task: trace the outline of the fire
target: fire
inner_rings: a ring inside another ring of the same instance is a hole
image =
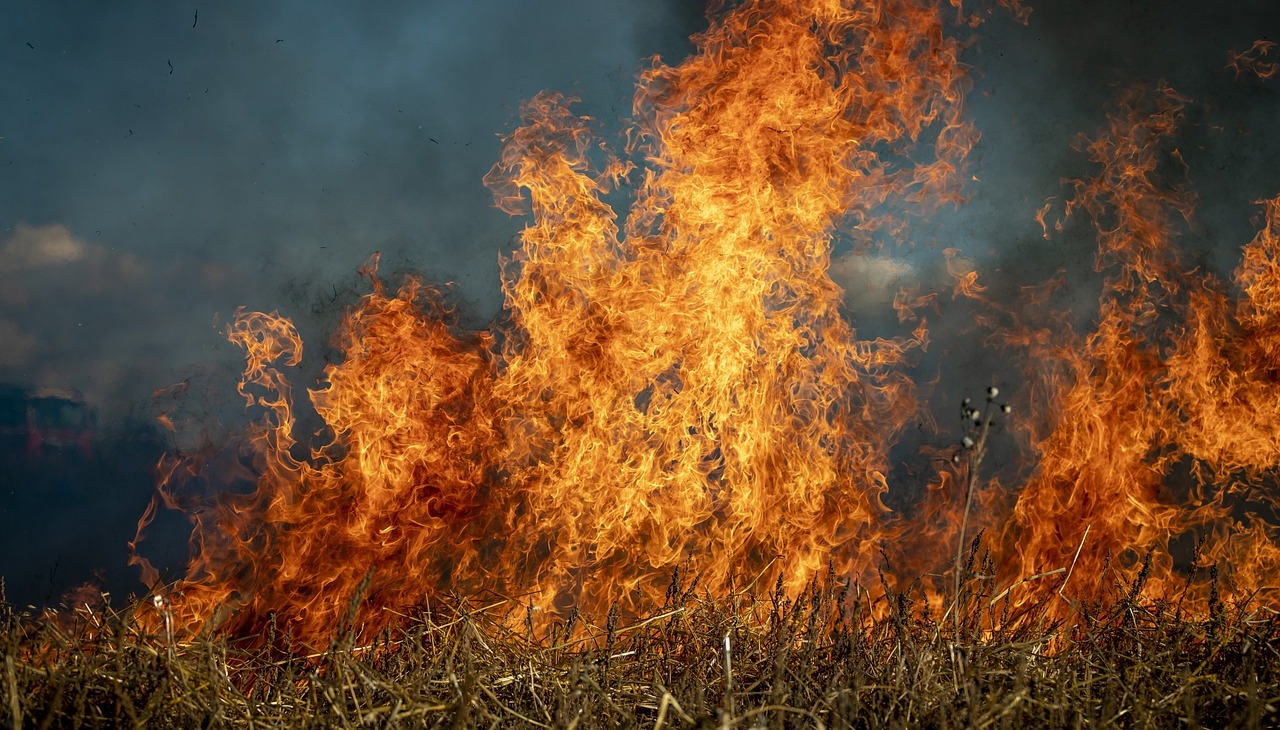
[[[613,152],[560,94],[544,93],[529,101],[487,180],[499,208],[532,217],[503,273],[504,315],[487,331],[464,331],[440,290],[413,278],[390,290],[372,261],[364,270],[373,290],[345,315],[335,342],[341,355],[307,397],[331,438],[318,445],[297,442],[298,404],[285,370],[300,363],[304,345],[287,317],[239,311],[225,334],[247,353],[240,394],[261,417],[244,442],[255,484],[250,492],[195,499],[184,484],[218,477],[192,456],[163,461],[158,502],[184,510],[193,522],[192,559],[165,616],[186,632],[212,626],[251,635],[273,620],[295,637],[322,638],[345,620],[374,631],[441,592],[497,596],[549,616],[572,610],[637,614],[660,607],[673,569],[689,567],[713,596],[756,584],[798,591],[824,571],[861,581],[875,575],[883,545],[907,566],[943,572],[976,525],[996,529],[1004,583],[1071,563],[1075,575],[1101,575],[1109,554],[1128,571],[1147,547],[1168,548],[1180,535],[1207,534],[1201,563],[1233,561],[1242,585],[1259,586],[1280,561],[1273,527],[1239,516],[1242,503],[1272,499],[1260,486],[1280,453],[1280,413],[1274,405],[1280,202],[1268,202],[1266,227],[1247,248],[1238,278],[1244,294],[1232,312],[1226,287],[1185,271],[1174,245],[1176,221],[1191,214],[1190,196],[1158,187],[1159,144],[1174,134],[1185,99],[1164,88],[1150,101],[1132,92],[1086,151],[1101,172],[1074,184],[1064,214],[1090,216],[1099,231],[1099,268],[1106,278],[1096,332],[1080,338],[1019,323],[1000,334],[1035,362],[1025,417],[1019,423],[1038,461],[1013,505],[996,483],[953,462],[958,447],[936,451],[937,478],[912,520],[885,508],[891,448],[908,425],[928,416],[907,367],[928,342],[927,313],[936,295],[903,290],[894,301],[905,330],[897,339],[861,339],[842,310],[843,292],[828,273],[836,234],[852,236],[861,251],[902,236],[914,218],[962,200],[967,157],[978,136],[963,114],[968,83],[950,25],[976,26],[983,18],[931,0],[757,0],[714,14],[692,57],[675,67],[656,60],[639,78],[625,150]],[[975,265],[946,249],[956,296],[984,297]],[[1158,552],[1152,580],[1174,591],[1178,575],[1167,552]],[[1184,461],[1195,484],[1175,496],[1165,482]],[[1043,581],[1016,594],[1028,603],[1062,587]],[[620,191],[630,199],[624,219],[608,204]],[[988,325],[1014,311],[991,303]],[[137,556],[153,587],[159,574]],[[966,483],[980,491],[969,506]]]
[[[1246,74],[1254,75],[1259,79],[1266,80],[1280,73],[1280,62],[1269,59],[1278,46],[1277,42],[1258,39],[1247,50],[1228,52],[1228,68],[1232,69],[1238,78]]]
[[[1084,149],[1100,171],[1094,178],[1072,181],[1064,215],[1082,212],[1092,220],[1098,239],[1097,269],[1105,274],[1096,329],[1082,340],[1031,338],[1035,367],[1043,373],[1033,398],[1044,405],[1043,426],[1030,436],[1039,461],[1004,530],[1008,577],[1033,575],[1065,564],[1094,579],[1073,589],[1082,599],[1094,598],[1118,576],[1127,583],[1142,571],[1149,587],[1198,607],[1206,604],[1205,585],[1191,585],[1185,572],[1174,571],[1172,550],[1179,539],[1199,537],[1196,559],[1202,564],[1232,569],[1225,578],[1244,593],[1261,589],[1264,601],[1275,602],[1270,578],[1280,563],[1280,532],[1256,516],[1258,503],[1275,503],[1266,485],[1280,457],[1280,426],[1271,311],[1277,304],[1277,215],[1280,198],[1265,202],[1266,226],[1245,249],[1236,280],[1243,294],[1233,313],[1225,285],[1183,263],[1177,245],[1180,221],[1190,220],[1195,202],[1187,190],[1162,187],[1162,167],[1183,165],[1179,152],[1166,146],[1179,127],[1187,100],[1165,85],[1150,93],[1134,88],[1124,93],[1100,135],[1084,141]]]

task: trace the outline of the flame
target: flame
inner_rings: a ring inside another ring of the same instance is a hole
[[[860,340],[841,310],[842,292],[828,274],[836,228],[865,243],[904,232],[909,218],[959,200],[967,155],[978,136],[962,115],[966,78],[940,6],[927,0],[823,1],[759,0],[713,16],[694,56],[674,68],[657,61],[639,79],[625,159],[612,154],[564,97],[546,92],[531,100],[487,180],[501,209],[533,216],[503,274],[504,318],[488,332],[462,333],[439,292],[413,279],[390,295],[372,265],[366,269],[375,289],[347,314],[339,338],[340,359],[309,397],[333,440],[302,457],[294,398],[284,369],[298,363],[303,345],[287,318],[240,311],[226,333],[248,357],[240,393],[264,415],[248,441],[256,487],[248,493],[191,504],[176,497],[183,480],[202,472],[196,462],[170,463],[161,497],[192,515],[194,556],[172,606],[180,625],[192,631],[212,621],[248,634],[274,616],[296,636],[321,637],[352,611],[351,596],[362,594],[359,622],[376,629],[404,608],[445,590],[518,596],[535,610],[641,611],[660,604],[674,567],[689,565],[713,593],[756,579],[797,589],[827,567],[858,576],[873,567],[872,546],[886,534],[888,447],[917,410],[915,387],[900,368],[926,340],[925,321],[897,339]],[[633,193],[624,224],[604,197],[625,184]],[[981,21],[953,6],[962,23]]]
[[[861,581],[876,574],[882,546],[901,570],[959,571],[964,547],[980,529],[994,533],[998,578],[1020,604],[1042,604],[1056,594],[1095,599],[1118,574],[1203,606],[1215,598],[1174,561],[1181,541],[1199,538],[1194,564],[1224,566],[1229,590],[1263,588],[1280,565],[1280,535],[1261,515],[1277,505],[1268,484],[1280,455],[1280,198],[1264,203],[1264,226],[1245,251],[1233,290],[1183,263],[1176,239],[1195,208],[1190,191],[1164,182],[1185,165],[1171,143],[1188,101],[1166,86],[1124,92],[1103,129],[1081,144],[1098,174],[1071,182],[1058,221],[1048,221],[1055,199],[1034,215],[1049,239],[1081,216],[1093,222],[1103,283],[1094,331],[1076,335],[1064,313],[1043,313],[1062,281],[1027,290],[1023,308],[990,300],[976,264],[953,247],[942,251],[954,294],[977,301],[993,343],[1025,352],[1029,382],[1016,426],[1033,458],[1016,493],[981,471],[989,411],[967,409],[968,445],[926,448],[932,471],[923,500],[909,516],[885,508],[891,450],[909,424],[931,422],[908,367],[929,342],[927,315],[939,297],[904,285],[892,303],[906,332],[893,339],[861,339],[843,309],[844,293],[829,274],[837,231],[863,252],[905,236],[913,219],[962,200],[968,154],[979,136],[962,114],[968,83],[950,27],[976,26],[985,16],[929,0],[757,0],[713,13],[694,55],[676,67],[655,59],[639,80],[624,150],[612,150],[561,94],[543,93],[529,101],[486,181],[499,208],[531,219],[503,273],[504,315],[486,331],[465,331],[442,291],[410,277],[392,291],[378,274],[376,255],[363,270],[373,288],[342,319],[336,358],[307,397],[327,437],[298,442],[299,411],[287,372],[301,362],[303,343],[289,319],[239,310],[225,334],[247,354],[240,392],[260,418],[243,443],[252,489],[201,497],[191,486],[226,478],[197,457],[167,457],[157,498],[140,523],[138,540],[160,504],[181,509],[193,520],[192,561],[170,592],[164,619],[187,633],[215,626],[251,636],[273,621],[294,637],[321,640],[341,624],[375,631],[444,592],[496,596],[545,617],[577,610],[637,615],[661,606],[673,569],[690,568],[714,596],[762,583],[797,592],[824,570]],[[950,579],[927,582],[930,605],[944,611]],[[160,574],[135,554],[153,587]],[[627,198],[625,219],[608,203]]]
[[[1254,41],[1249,48],[1243,51],[1228,51],[1228,67],[1234,71],[1237,79],[1246,74],[1251,74],[1262,80],[1268,79],[1280,72],[1280,62],[1273,60],[1268,60],[1278,46],[1277,42],[1260,39]]]
[[[1229,578],[1239,586],[1264,590],[1263,601],[1274,601],[1268,578],[1279,564],[1280,535],[1248,501],[1275,504],[1265,480],[1279,462],[1280,414],[1273,358],[1272,310],[1278,305],[1277,214],[1280,199],[1265,202],[1266,226],[1247,247],[1235,280],[1243,293],[1233,312],[1225,286],[1206,273],[1187,269],[1176,246],[1181,222],[1191,220],[1195,199],[1186,189],[1161,186],[1169,168],[1183,166],[1176,149],[1165,149],[1178,128],[1187,100],[1163,84],[1152,94],[1133,88],[1124,93],[1099,136],[1084,141],[1084,149],[1100,170],[1094,178],[1072,181],[1064,217],[1083,211],[1093,222],[1098,242],[1097,268],[1106,274],[1095,331],[1084,338],[1025,338],[1037,345],[1036,367],[1044,376],[1032,398],[1044,405],[1044,424],[1032,437],[1037,469],[1021,493],[1004,531],[1008,580],[1068,565],[1089,582],[1073,587],[1080,598],[1097,598],[1116,581],[1108,566],[1127,582],[1141,576],[1158,593],[1181,597],[1188,607],[1206,605],[1206,585],[1190,585],[1187,573],[1174,570],[1173,551],[1179,539],[1199,538],[1195,561],[1232,568]],[[1060,586],[1056,584],[1025,595],[1031,601]],[[1045,208],[1036,217],[1044,226]]]

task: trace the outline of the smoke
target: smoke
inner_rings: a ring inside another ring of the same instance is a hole
[[[605,3],[574,0],[519,5],[491,0],[473,3],[384,3],[373,9],[288,1],[230,6],[79,3],[75,7],[29,4],[13,10],[0,32],[0,62],[8,71],[0,81],[0,239],[22,250],[34,230],[61,237],[93,260],[48,262],[24,286],[51,307],[6,298],[0,318],[8,352],[0,362],[0,379],[84,389],[108,407],[122,407],[212,361],[211,351],[229,351],[209,323],[240,305],[294,315],[314,343],[323,343],[335,311],[349,299],[355,270],[373,250],[382,250],[385,269],[413,268],[438,281],[452,281],[472,320],[483,323],[499,309],[498,262],[522,224],[495,209],[481,179],[498,155],[500,133],[515,127],[519,102],[544,89],[561,89],[583,98],[579,108],[609,132],[629,113],[634,75],[652,53],[682,54],[702,12],[697,3]],[[0,263],[0,276],[12,281],[21,262]],[[110,269],[128,265],[128,276]]]
[[[1048,201],[1069,193],[1063,181],[1089,174],[1086,156],[1076,148],[1081,134],[1092,135],[1104,126],[1107,107],[1124,89],[1135,85],[1153,89],[1163,80],[1190,100],[1186,125],[1176,142],[1175,184],[1189,187],[1197,196],[1197,212],[1180,244],[1190,265],[1226,279],[1239,261],[1241,247],[1253,237],[1258,200],[1280,194],[1280,171],[1271,162],[1280,151],[1270,120],[1280,118],[1280,82],[1235,73],[1227,55],[1280,33],[1280,6],[1264,1],[1218,4],[1180,0],[1159,3],[1045,0],[1028,4],[1034,9],[1026,26],[1001,13],[977,31],[965,58],[972,68],[973,87],[967,102],[970,117],[983,136],[973,152],[969,198],[959,209],[943,211],[916,227],[907,246],[890,252],[913,270],[924,292],[937,292],[937,309],[929,313],[932,345],[919,374],[940,377],[932,397],[935,417],[951,419],[958,401],[996,383],[1015,393],[1022,380],[1007,351],[984,344],[984,330],[974,325],[975,310],[969,301],[953,298],[943,250],[954,248],[973,265],[989,299],[1013,307],[1023,288],[1062,279],[1052,305],[1068,311],[1082,332],[1095,322],[1100,275],[1094,269],[1096,238],[1085,224],[1046,237],[1034,214]],[[877,334],[892,331],[893,324],[877,317],[859,326]],[[850,276],[841,280],[854,297],[866,284]],[[866,311],[867,301],[851,302],[851,309]]]
[[[1085,156],[1071,148],[1078,134],[1092,134],[1103,125],[1106,107],[1123,88],[1135,85],[1154,88],[1162,79],[1191,101],[1187,125],[1176,145],[1185,164],[1185,181],[1199,196],[1198,215],[1192,224],[1194,235],[1182,243],[1209,268],[1223,275],[1236,265],[1240,247],[1253,236],[1254,201],[1280,193],[1280,173],[1269,163],[1278,149],[1268,123],[1280,114],[1280,85],[1238,75],[1228,67],[1228,52],[1246,49],[1256,40],[1280,34],[1280,5],[1256,1],[1222,4],[1178,0],[1158,3],[1092,2],[1038,2],[1026,29],[1001,19],[984,29],[970,59],[977,71],[970,109],[984,137],[977,150],[973,200],[956,216],[955,244],[988,258],[979,265],[989,273],[988,283],[1007,282],[1011,287],[1043,279],[1060,269],[1088,278],[1094,243],[1092,235],[1056,237],[1046,242],[1032,216],[1048,197],[1063,195],[1062,179],[1082,175]]]

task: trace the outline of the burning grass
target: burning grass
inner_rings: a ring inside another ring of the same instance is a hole
[[[885,581],[886,600],[873,601],[866,589],[828,575],[799,595],[750,588],[717,600],[676,572],[664,606],[642,621],[571,615],[536,633],[527,605],[511,598],[481,605],[461,599],[424,605],[373,637],[346,622],[327,646],[298,645],[272,627],[251,643],[208,634],[181,643],[139,629],[138,613],[157,610],[152,601],[135,601],[122,611],[79,605],[39,617],[5,606],[3,620],[4,681],[0,683],[0,706],[8,722],[21,727],[355,727],[814,727],[1273,726],[1280,721],[1280,616],[1242,601],[1214,604],[1208,616],[1187,615],[1178,601],[1151,597],[1142,574],[1127,584],[1112,574],[1087,577],[1106,586],[1101,599],[1074,604],[1073,622],[1050,621],[1044,605],[1018,608],[992,578],[974,572],[977,541],[970,553],[959,618],[931,611],[914,586],[898,593]]]
[[[661,602],[670,570],[691,563],[711,597],[733,596],[732,575],[756,575],[796,596],[832,562],[837,574],[872,584],[881,544],[902,576],[930,574],[980,526],[990,530],[1002,585],[1068,563],[1080,577],[1115,572],[1132,582],[1148,546],[1157,550],[1146,580],[1161,595],[1177,593],[1181,547],[1198,540],[1204,564],[1221,570],[1224,595],[1280,609],[1280,500],[1280,196],[1263,201],[1259,226],[1230,282],[1200,271],[1184,249],[1196,198],[1177,142],[1191,101],[1165,83],[1122,88],[1097,131],[1077,140],[1090,167],[1036,216],[1046,230],[1095,237],[1100,303],[1091,323],[1074,327],[1057,279],[1001,295],[979,283],[979,267],[949,247],[940,252],[987,340],[1024,374],[1009,387],[1019,415],[1006,424],[1020,453],[1003,473],[978,479],[977,430],[958,441],[935,423],[922,356],[939,325],[907,311],[895,335],[867,338],[831,272],[837,246],[862,254],[917,240],[916,224],[965,199],[977,130],[967,118],[965,46],[994,6],[935,0],[756,0],[713,6],[693,54],[675,66],[654,58],[638,79],[631,121],[614,144],[563,95],[545,91],[527,102],[486,182],[499,209],[530,217],[502,274],[503,313],[483,329],[467,329],[443,290],[420,277],[380,277],[376,254],[362,270],[371,290],[342,315],[316,387],[298,390],[307,362],[300,333],[286,314],[238,310],[224,333],[246,356],[238,389],[252,420],[234,444],[173,451],[158,466],[158,488],[129,549],[146,585],[171,601],[167,625],[181,638],[218,626],[232,636],[260,636],[270,620],[296,640],[324,644],[370,569],[356,623],[374,632],[427,596],[519,595],[543,617],[568,613],[640,615]],[[168,588],[140,545],[160,509],[177,509],[191,522],[190,559]],[[911,511],[889,510],[890,479],[913,428],[924,439],[924,499]],[[1072,612],[1039,580],[1014,594],[1014,609],[1040,604],[1064,621]],[[165,414],[162,422],[187,436],[203,432],[201,424]],[[969,430],[995,415],[995,374],[986,413],[968,409]],[[1196,583],[1185,603],[1206,614],[1212,597]],[[1072,591],[1095,602],[1094,585],[1077,579]]]
[[[371,292],[345,313],[318,387],[294,395],[304,343],[287,316],[239,310],[224,334],[246,353],[238,391],[255,417],[239,449],[243,467],[228,475],[203,451],[170,454],[159,465],[159,488],[129,549],[155,596],[119,612],[76,604],[58,616],[5,615],[4,710],[15,725],[780,726],[1280,725],[1276,653],[1280,534],[1275,487],[1280,452],[1280,196],[1263,202],[1261,224],[1230,284],[1191,267],[1179,243],[1195,208],[1176,141],[1189,100],[1165,84],[1123,90],[1099,131],[1078,143],[1093,169],[1037,215],[1047,234],[1086,219],[1098,241],[1099,307],[1093,328],[1077,332],[1054,303],[1055,280],[1002,302],[949,247],[946,266],[994,343],[1018,352],[1028,378],[1012,430],[1029,458],[1013,491],[978,473],[998,408],[994,380],[984,411],[966,406],[964,440],[932,451],[937,467],[913,516],[886,509],[893,448],[931,412],[912,371],[931,331],[909,311],[898,337],[863,339],[845,313],[844,291],[830,275],[837,242],[867,251],[905,240],[914,222],[964,199],[976,129],[966,119],[964,41],[986,15],[961,13],[959,0],[760,0],[716,4],[692,56],[674,67],[656,59],[642,74],[620,152],[554,92],[532,98],[486,181],[503,211],[533,215],[503,273],[504,314],[485,330],[466,331],[440,289],[410,276],[393,287],[368,264]],[[169,585],[137,549],[159,508],[180,509],[192,523],[190,562]],[[312,411],[324,426],[308,444],[299,418]],[[979,527],[991,530],[994,558],[980,557]],[[250,492],[225,488],[245,473],[256,478]],[[1189,576],[1178,552],[1197,541]],[[607,202],[628,190],[625,215]],[[701,581],[671,580],[676,565]]]

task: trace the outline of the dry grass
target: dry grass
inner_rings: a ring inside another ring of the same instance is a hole
[[[418,610],[396,631],[363,638],[355,628],[340,629],[329,647],[301,647],[276,634],[251,642],[216,636],[178,643],[137,630],[133,612],[155,610],[149,602],[135,602],[123,611],[83,607],[40,616],[3,609],[0,719],[21,727],[580,727],[1013,727],[1273,727],[1280,723],[1280,618],[1242,605],[1216,605],[1210,617],[1185,617],[1174,604],[1143,598],[1141,582],[1115,586],[1105,601],[1080,607],[1072,626],[1048,624],[1035,609],[1015,613],[987,580],[973,573],[970,559],[960,619],[932,614],[908,593],[871,603],[866,591],[830,577],[798,598],[773,592],[712,599],[674,578],[667,604],[646,620],[620,625],[609,617],[596,625],[574,615],[538,633],[510,600],[479,607],[461,600]]]

